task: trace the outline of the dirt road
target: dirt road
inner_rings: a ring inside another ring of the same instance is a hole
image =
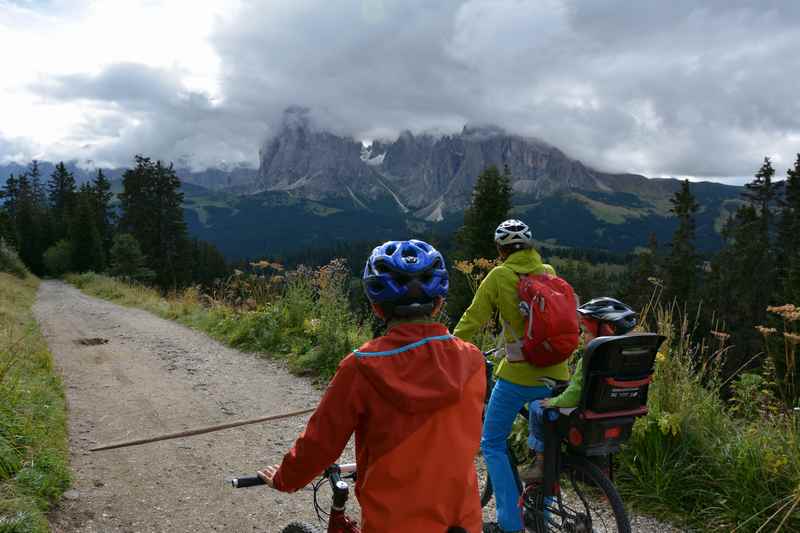
[[[306,423],[307,417],[243,427],[200,436],[90,454],[87,450],[97,444],[315,406],[320,394],[308,380],[292,376],[280,364],[227,348],[204,335],[141,310],[125,308],[87,296],[62,282],[44,281],[34,310],[62,375],[69,408],[69,429],[73,486],[50,519],[55,532],[134,532],[277,531],[297,517],[316,522],[309,493],[283,494],[261,487],[235,490],[223,482],[227,476],[254,473],[256,469],[279,461]],[[108,343],[95,345],[80,344],[87,339],[105,339]]]

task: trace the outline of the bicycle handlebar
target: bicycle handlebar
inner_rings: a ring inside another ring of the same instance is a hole
[[[245,476],[232,479],[230,481],[234,489],[235,488],[243,488],[266,484],[266,482],[258,476]]]
[[[348,475],[356,472],[356,463],[348,463],[340,465],[333,465],[324,472],[323,477],[329,478],[335,487],[341,479],[342,475]],[[230,482],[233,488],[246,488],[261,485],[265,485],[266,481],[257,476],[243,476],[231,479]]]

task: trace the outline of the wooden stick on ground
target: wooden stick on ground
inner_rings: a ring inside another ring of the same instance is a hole
[[[294,417],[314,412],[316,408],[310,408],[304,410],[281,414],[273,415],[251,419],[236,421],[224,424],[199,428],[163,435],[102,445],[89,450],[93,452],[131,446],[184,437],[207,433],[250,424]]]

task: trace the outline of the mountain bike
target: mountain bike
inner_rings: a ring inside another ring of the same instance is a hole
[[[619,445],[629,438],[634,419],[647,413],[646,396],[656,352],[665,338],[654,334],[636,334],[623,337],[604,337],[593,340],[587,347],[584,357],[584,392],[579,408],[568,409],[546,408],[544,412],[544,475],[542,481],[524,486],[519,477],[518,468],[527,459],[515,453],[511,438],[507,444],[508,456],[519,492],[524,522],[527,530],[544,533],[553,531],[576,532],[631,532],[631,526],[621,498],[610,478],[591,459],[595,457],[605,457],[619,450]],[[480,455],[477,466],[481,486],[481,505],[485,507],[494,495],[491,482]],[[494,383],[492,350],[485,353],[487,365],[487,405]],[[567,383],[545,378],[544,383],[557,395]],[[523,407],[518,414],[527,420],[529,416],[528,408]]]
[[[356,464],[344,464],[340,465],[334,464],[327,468],[320,479],[313,483],[313,503],[315,511],[321,523],[327,522],[327,533],[360,533],[361,531],[356,522],[345,514],[346,505],[349,498],[349,485],[346,480],[354,480],[356,475]],[[318,533],[318,529],[306,522],[292,522],[282,529],[282,533]],[[231,483],[234,488],[241,488],[266,484],[259,476],[246,476],[232,479]],[[318,498],[318,494],[321,488],[327,481],[333,492],[330,512],[325,511]]]

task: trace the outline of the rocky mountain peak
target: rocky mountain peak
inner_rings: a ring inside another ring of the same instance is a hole
[[[509,166],[512,176],[515,193],[539,198],[573,189],[601,191],[610,190],[605,176],[568,157],[561,151],[541,141],[511,134],[494,125],[466,124],[460,133],[436,137],[404,130],[394,141],[375,141],[368,147],[353,139],[314,129],[310,110],[295,105],[284,112],[281,129],[262,149],[259,173],[259,189],[264,190],[284,190],[308,199],[348,198],[361,207],[379,201],[388,201],[404,211],[410,210],[420,217],[435,221],[448,212],[460,210],[468,205],[477,176],[490,165]]]

